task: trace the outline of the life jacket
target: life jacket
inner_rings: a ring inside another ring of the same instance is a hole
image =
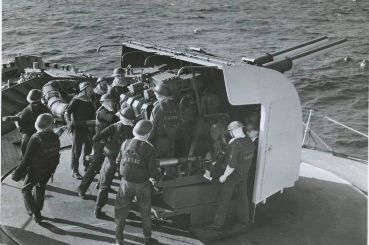
[[[36,169],[44,170],[45,169],[49,169],[51,170],[57,166],[59,162],[60,152],[59,154],[60,146],[60,142],[58,136],[54,132],[50,131],[46,131],[42,132],[37,132],[32,136],[38,140],[40,146],[38,150],[34,153],[34,157],[33,157],[31,166]]]
[[[127,180],[132,182],[139,183],[146,182],[149,178],[149,170],[147,158],[145,156],[146,154],[150,154],[150,149],[153,153],[153,146],[147,142],[136,139],[132,139],[127,141],[123,147],[122,152],[122,158],[120,168],[120,175]],[[155,157],[154,153],[151,157]]]
[[[175,139],[178,128],[180,124],[180,117],[178,109],[174,101],[168,100],[162,102],[158,102],[158,107],[159,105],[162,114],[159,123],[158,128],[159,126],[158,134],[161,135],[164,133],[167,137],[173,140]]]

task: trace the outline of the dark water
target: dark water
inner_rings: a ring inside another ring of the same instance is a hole
[[[193,46],[205,48],[208,52],[238,60],[243,56],[253,57],[293,45],[326,34],[331,38],[347,38],[349,41],[346,47],[301,64],[287,74],[298,89],[304,107],[318,109],[335,119],[367,134],[368,128],[368,69],[359,69],[359,62],[364,59],[369,59],[369,1],[365,0],[316,0],[304,1],[300,0],[228,1],[148,1],[100,1],[96,0],[82,1],[70,1],[23,0],[15,1],[3,0],[3,63],[20,53],[41,55],[51,61],[63,63],[71,63],[81,69],[96,75],[109,75],[114,67],[119,64],[119,48],[106,49],[103,53],[96,54],[95,49],[99,44],[118,44],[125,40],[133,39],[155,43],[159,45],[182,48]],[[336,126],[315,116],[312,127],[337,151],[367,158],[367,139]],[[349,62],[342,61],[345,56],[352,57]]]

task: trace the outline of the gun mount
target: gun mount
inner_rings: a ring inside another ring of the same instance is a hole
[[[230,121],[239,120],[247,125],[247,118],[252,114],[256,114],[258,119],[255,128],[260,131],[256,161],[247,179],[251,183],[255,183],[248,193],[252,206],[256,205],[275,193],[285,188],[293,186],[298,177],[302,131],[301,125],[294,123],[286,123],[285,118],[290,118],[291,122],[301,121],[301,105],[295,89],[282,73],[289,70],[296,64],[304,60],[341,46],[347,40],[343,39],[335,42],[328,42],[328,37],[324,36],[307,42],[253,59],[243,58],[243,62],[239,63],[203,52],[189,52],[133,41],[122,43],[121,67],[127,69],[127,75],[135,77],[129,89],[129,93],[121,97],[121,105],[132,107],[139,118],[148,119],[156,99],[153,95],[153,87],[160,83],[168,85],[171,95],[178,104],[181,121],[180,132],[176,139],[175,152],[173,158],[157,159],[157,165],[164,169],[174,169],[174,174],[157,184],[164,189],[159,200],[172,210],[160,215],[167,217],[171,214],[191,214],[191,225],[212,220],[219,185],[214,184],[224,168],[226,156],[225,144],[229,138],[224,129],[219,133],[210,132],[215,125],[222,125],[223,129]],[[203,175],[206,170],[210,170],[213,180],[209,181]],[[197,219],[195,214],[200,214],[201,218]],[[219,135],[214,139],[212,135]],[[279,144],[281,140],[286,144]]]

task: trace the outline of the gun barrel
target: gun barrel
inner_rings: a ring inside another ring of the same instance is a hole
[[[274,57],[283,54],[296,50],[303,48],[308,49],[313,47],[317,45],[322,41],[324,41],[328,39],[328,37],[327,36],[323,36],[300,44],[272,53],[266,53],[265,55],[252,59],[243,57],[242,60],[245,62],[258,65],[261,65],[274,61]]]
[[[303,52],[290,57],[287,57],[284,59],[268,63],[263,66],[267,68],[276,70],[282,73],[289,70],[295,65],[300,63],[306,60],[324,53],[326,53],[331,50],[339,48],[347,41],[346,39],[342,39],[337,41],[323,45],[320,46],[316,48]]]
[[[293,46],[276,52],[275,52],[270,55],[275,56],[280,55],[297,49],[314,44],[318,42],[320,42],[329,38],[327,36],[323,36],[318,38],[317,38],[310,41],[305,42],[298,45]]]
[[[348,39],[342,39],[337,41],[336,41],[316,48],[290,57],[291,60],[301,60],[302,62],[302,58],[306,59],[310,59],[311,57],[319,55],[323,53],[325,53],[331,50],[336,49],[342,46],[347,40]],[[295,63],[296,65],[296,62]]]
[[[167,167],[171,167],[179,165],[185,163],[189,161],[193,161],[197,158],[195,157],[181,157],[179,158],[166,158],[156,159],[156,166],[159,167],[163,167],[161,168]]]

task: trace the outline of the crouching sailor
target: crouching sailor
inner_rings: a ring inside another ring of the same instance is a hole
[[[115,211],[116,233],[116,244],[123,244],[124,238],[123,233],[126,219],[130,210],[130,205],[135,197],[140,208],[143,231],[145,239],[145,244],[155,244],[158,240],[151,238],[152,232],[151,209],[151,184],[149,178],[152,182],[160,180],[161,174],[155,166],[155,157],[156,155],[154,147],[148,142],[148,138],[153,126],[151,122],[147,120],[140,120],[133,129],[134,138],[123,143],[121,149],[122,158],[119,171],[122,178],[116,198]]]
[[[98,192],[96,205],[95,212],[95,216],[99,219],[102,215],[102,207],[106,204],[108,199],[108,195],[115,173],[117,169],[117,165],[116,160],[120,150],[122,143],[127,139],[132,138],[132,127],[134,123],[135,117],[135,113],[132,108],[125,108],[118,113],[119,115],[120,121],[109,126],[94,136],[94,141],[106,140],[106,144],[104,148],[104,154],[108,157],[108,161],[103,163],[100,173],[100,180],[99,178],[100,187]]]
[[[223,175],[219,177],[220,184],[222,183],[218,199],[217,209],[213,223],[210,228],[218,230],[224,227],[228,209],[234,190],[237,189],[237,216],[240,223],[248,225],[249,221],[249,211],[247,193],[247,178],[249,170],[253,160],[254,150],[255,147],[253,143],[244,133],[242,123],[235,121],[228,124],[228,129],[232,137],[228,145],[226,162],[227,166]]]
[[[42,221],[41,211],[43,207],[46,185],[49,179],[54,173],[59,162],[59,158],[60,142],[58,137],[50,128],[53,122],[53,118],[51,114],[45,113],[38,116],[35,125],[37,132],[31,136],[26,150],[24,156],[19,165],[14,172],[12,177],[14,181],[19,181],[26,170],[27,173],[22,190],[25,206],[29,214],[34,216],[33,218],[37,224]]]

